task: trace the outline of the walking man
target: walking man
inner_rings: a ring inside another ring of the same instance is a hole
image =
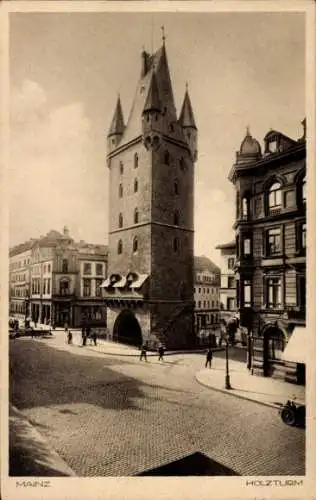
[[[210,347],[207,352],[206,357],[205,368],[207,368],[208,364],[210,369],[211,367],[211,366],[213,355],[212,350]]]
[[[143,358],[144,358],[146,362],[148,361],[147,358],[147,353],[146,346],[144,343],[141,347],[140,360],[141,362]]]
[[[68,330],[67,337],[68,344],[72,344],[72,337],[73,339],[72,332],[69,330]]]
[[[158,361],[164,361],[163,357],[164,355],[164,347],[161,343],[158,348],[158,355],[159,353]]]

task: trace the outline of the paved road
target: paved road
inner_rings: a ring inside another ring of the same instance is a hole
[[[46,341],[23,339],[10,342],[11,401],[26,415],[53,447],[79,476],[103,476],[136,475],[196,452],[201,452],[229,469],[229,473],[244,475],[304,475],[305,430],[285,426],[274,409],[213,391],[198,384],[193,375],[204,361],[204,357],[198,354],[168,356],[163,364],[154,359],[140,363],[137,358],[109,356],[79,347],[64,345],[63,336]]]

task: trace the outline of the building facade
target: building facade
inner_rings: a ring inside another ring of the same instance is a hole
[[[221,258],[220,270],[221,270],[220,299],[220,319],[225,321],[226,325],[231,320],[236,318],[237,311],[236,298],[236,280],[235,275],[236,253],[236,242],[234,241],[216,246],[216,249],[220,250]]]
[[[125,127],[121,103],[119,98],[108,135],[108,154],[107,159],[110,175],[109,260],[108,278],[104,284],[109,332],[117,341],[138,345],[144,342],[153,347],[163,341],[168,348],[191,346],[194,342],[193,313],[194,302],[193,295],[193,206],[194,164],[197,158],[197,132],[188,90],[186,90],[180,116],[176,113],[164,39],[162,47],[152,55],[143,50],[141,57],[141,72],[129,118]]]
[[[10,249],[9,256],[9,314],[21,319],[25,317],[29,310],[30,288],[30,266],[33,241],[29,241]]]
[[[220,324],[220,270],[211,260],[204,256],[194,258],[194,326],[196,335],[199,343],[208,343],[211,335],[218,333]]]
[[[229,176],[236,189],[236,269],[237,305],[240,316],[240,324],[248,329],[251,338],[249,344],[249,365],[254,373],[285,378],[303,384],[305,380],[304,348],[305,344],[306,268],[306,172],[305,119],[303,123],[303,136],[298,140],[294,140],[279,132],[271,130],[264,138],[264,150],[262,154],[260,144],[247,131]]]
[[[80,327],[83,322],[88,322],[92,326],[106,327],[106,310],[102,296],[102,290],[100,286],[106,277],[107,269],[107,248],[103,245],[94,245],[83,242],[76,243],[70,236],[66,226],[62,234],[53,230],[45,235],[12,249],[10,253],[10,289],[14,289],[16,280],[15,266],[27,281],[23,284],[26,296],[23,300],[25,304],[22,314],[25,318],[30,317],[35,323],[50,324],[63,327],[65,323],[73,327]],[[10,312],[16,316],[16,299],[10,293]],[[17,266],[16,262],[26,263],[26,272],[21,263]],[[25,251],[25,246],[29,248]]]

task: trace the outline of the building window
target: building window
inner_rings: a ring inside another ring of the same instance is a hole
[[[122,254],[123,249],[123,245],[122,240],[119,240],[118,243],[118,254]]]
[[[174,213],[174,225],[179,225],[179,212],[176,210]]]
[[[245,280],[243,286],[243,306],[246,307],[251,307],[251,303],[252,297],[251,299],[252,294],[251,293],[251,281],[249,280]]]
[[[84,267],[83,274],[86,275],[91,275],[91,263],[84,263]]]
[[[137,192],[138,190],[138,182],[137,177],[134,181],[134,192]]]
[[[123,217],[122,213],[119,213],[119,228],[122,228],[123,226]]]
[[[83,281],[83,296],[86,297],[90,297],[91,295],[91,279],[84,278]]]
[[[300,308],[304,309],[306,305],[306,281],[305,276],[303,276],[299,275],[298,277],[297,275],[297,295],[298,299],[297,303]]]
[[[101,263],[96,263],[96,275],[99,276],[103,276],[103,264]]]
[[[301,187],[301,191],[302,203],[305,204],[306,202],[306,193],[307,195],[306,190],[307,192],[306,187],[306,177],[305,175],[302,181]]]
[[[120,161],[120,174],[122,175],[124,171],[124,166],[122,161]]]
[[[178,180],[175,180],[174,183],[174,194],[178,195],[179,193],[179,191]]]
[[[279,228],[275,228],[267,231],[267,255],[270,256],[276,255],[281,253],[281,229]]]
[[[243,253],[245,257],[247,257],[251,256],[251,239],[249,238],[245,238],[243,242]]]
[[[274,277],[272,278],[268,278],[267,281],[267,307],[270,308],[276,309],[281,307],[281,281],[280,277]]]
[[[228,279],[228,288],[232,289],[235,288],[235,278],[233,276],[229,276]]]
[[[247,220],[249,217],[249,206],[250,202],[249,197],[243,197],[242,200],[242,219]]]
[[[95,287],[96,285],[95,292],[96,297],[102,297],[102,290],[101,286],[103,281],[102,279],[96,279],[95,282]]]
[[[50,273],[51,271],[51,266],[49,263],[47,267],[47,272]]]
[[[185,169],[185,161],[183,157],[182,156],[179,162],[180,166],[180,168],[183,172]]]
[[[134,237],[133,242],[133,251],[134,253],[137,252],[138,248],[138,241],[137,237]]]
[[[201,307],[201,301],[198,301],[198,309],[202,308]]]
[[[234,269],[234,258],[228,258],[228,269]]]
[[[178,252],[179,248],[179,238],[175,237],[173,240],[173,248],[174,252]]]
[[[171,164],[170,163],[170,155],[168,151],[165,151],[164,156],[164,163],[167,165]]]
[[[134,168],[138,168],[139,162],[139,158],[137,153],[135,153],[134,156]]]
[[[49,277],[47,280],[47,288],[46,293],[49,294],[51,293],[51,280]]]
[[[123,196],[123,188],[122,184],[119,184],[119,197],[122,198]]]
[[[234,298],[228,297],[227,300],[227,310],[232,311],[230,310],[234,310]]]
[[[280,209],[282,204],[282,197],[281,184],[278,182],[274,182],[271,186],[269,190],[268,197],[268,205],[269,211],[270,213]]]
[[[134,222],[136,225],[139,221],[139,213],[137,207],[134,212]]]
[[[301,247],[302,249],[306,249],[306,223],[304,223],[301,225],[301,229],[300,233],[301,237],[300,240]]]
[[[65,295],[69,295],[69,281],[67,280],[65,280],[60,282],[60,295],[64,296]]]
[[[62,262],[62,272],[64,273],[68,273],[68,261],[67,259],[63,259]]]

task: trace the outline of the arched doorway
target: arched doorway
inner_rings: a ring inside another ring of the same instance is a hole
[[[265,330],[264,335],[264,376],[272,376],[275,366],[282,363],[282,353],[284,349],[285,345],[285,338],[283,333],[281,329],[275,326],[270,326]]]
[[[113,339],[126,344],[140,346],[142,343],[142,335],[141,328],[137,319],[132,311],[127,309],[122,311],[118,316],[114,324],[113,333]]]

